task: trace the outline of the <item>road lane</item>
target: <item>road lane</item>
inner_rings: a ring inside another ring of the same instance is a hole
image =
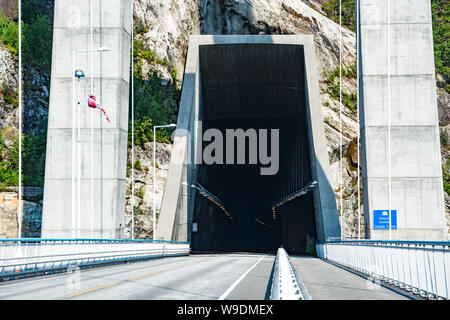
[[[240,253],[226,254],[193,255],[186,257],[174,257],[85,270],[74,274],[61,274],[0,283],[0,299],[22,299],[31,300],[50,299],[73,300],[81,299],[96,300],[110,299],[139,300],[153,299],[158,300],[199,300],[218,299],[223,296],[228,300],[266,300],[270,294],[271,276],[275,255]],[[368,281],[354,274],[316,258],[305,256],[291,256],[294,265],[313,299],[380,299],[408,299],[384,287],[370,285]]]
[[[369,281],[355,274],[317,258],[308,256],[291,256],[291,259],[303,283],[313,300],[410,300],[407,297],[379,285],[373,284]]]
[[[49,276],[7,282],[0,284],[0,299],[86,299],[90,300],[103,299],[217,299],[244,273],[265,255],[239,254],[220,254],[216,255],[196,255],[147,261],[81,271],[80,273]],[[241,286],[244,281],[229,294],[238,299],[245,299],[234,292],[234,290],[245,292]],[[264,298],[266,288],[262,286],[257,293],[258,297]],[[261,272],[255,267],[245,278],[254,276],[252,272]],[[266,274],[259,275],[267,281],[270,276],[270,270]],[[263,259],[268,259],[266,263],[273,264],[274,256]]]
[[[272,270],[274,265],[275,255],[269,255],[264,258],[236,287],[226,298],[226,300],[259,300],[270,299],[271,281]]]

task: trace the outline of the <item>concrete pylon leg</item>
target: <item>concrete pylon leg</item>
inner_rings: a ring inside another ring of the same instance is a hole
[[[431,9],[429,0],[360,0],[358,9],[360,13],[361,96],[362,100],[361,123],[364,199],[366,229],[371,239],[387,239],[391,236],[393,240],[447,240],[441,163],[438,114],[436,93]],[[397,210],[396,225],[392,214],[393,227],[389,233],[388,215],[389,205],[391,210]]]
[[[55,10],[52,67],[44,198],[42,229],[42,238],[67,238],[72,237],[91,238],[120,238],[124,223],[129,91],[130,65],[131,27],[132,18],[131,0],[55,0]],[[95,95],[99,103],[104,106],[111,119],[109,124],[99,110],[89,108],[87,102],[88,93]],[[82,69],[86,77],[74,81],[74,69]],[[100,52],[95,50],[101,47],[107,47],[110,51]],[[96,52],[74,52],[94,50]]]

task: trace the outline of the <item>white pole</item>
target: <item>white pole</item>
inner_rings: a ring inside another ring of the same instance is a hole
[[[131,237],[133,240],[135,236],[134,233],[135,217],[134,198],[135,190],[135,186],[134,179],[135,181],[134,168],[134,12],[133,1],[131,1],[131,14],[132,18],[131,39],[131,48],[132,52],[131,61],[132,66],[131,79],[131,115],[132,119],[131,123],[132,127],[132,151],[132,163],[131,184],[132,193],[131,191],[132,214],[132,228]]]
[[[358,191],[357,189],[358,205],[358,239],[361,240],[361,216],[360,205],[361,207],[360,198],[360,95],[359,91],[360,87],[360,78],[359,51],[360,45],[359,41],[360,33],[360,29],[359,25],[360,23],[359,18],[360,20],[359,11],[359,0],[356,0],[356,31],[357,35],[356,42],[357,51],[356,52],[357,74],[357,120],[358,124],[357,139],[357,184]]]
[[[339,166],[340,170],[339,174],[340,186],[340,200],[341,222],[341,239],[345,238],[344,237],[344,219],[343,196],[343,150],[342,146],[343,142],[342,135],[342,1],[340,0],[339,5],[340,17],[339,15],[340,33],[339,66],[339,94],[340,98],[339,107],[339,122],[340,144],[340,164]]]
[[[77,237],[80,238],[81,218],[81,163],[81,134],[80,130],[81,124],[81,106],[78,102],[78,117],[77,140],[77,172],[78,170],[77,177],[77,231]],[[77,94],[77,99],[79,99],[79,81],[78,79]]]
[[[390,47],[390,40],[391,34],[390,25],[391,21],[390,8],[390,0],[388,0],[387,3],[388,20],[387,49],[387,53],[388,81],[388,92],[387,97],[388,101],[387,105],[388,105],[387,109],[388,123],[388,197],[389,219],[389,240],[392,240],[392,232],[391,209],[391,151],[391,121],[390,117],[391,99],[391,65],[390,56],[391,52]]]
[[[75,77],[73,73],[72,90],[73,97],[72,114],[72,230],[71,234],[72,238],[75,238],[75,158],[75,112],[76,108],[75,95]],[[72,71],[75,72],[76,63],[75,62],[76,57],[76,53],[74,49],[72,57],[73,66]]]
[[[90,172],[91,180],[91,190],[90,213],[91,223],[90,221],[91,227],[91,238],[94,238],[94,128],[93,130],[94,122],[94,114],[92,111],[90,116],[91,128],[91,168]],[[91,68],[91,75],[90,90],[89,94],[94,94],[94,66],[93,68],[94,63],[93,58],[94,60],[93,45],[93,0],[90,0],[90,47],[91,53],[89,53],[91,58],[90,60]]]
[[[21,40],[22,32],[22,23],[21,19],[22,15],[21,1],[18,1],[18,17],[19,21],[18,25],[19,29],[18,35],[19,51],[19,77],[18,81],[19,99],[19,160],[19,173],[18,171],[19,179],[19,183],[18,198],[19,202],[18,207],[18,237],[21,238],[22,236],[22,38]]]
[[[153,153],[153,240],[157,240],[156,233],[156,126],[154,126],[154,134]]]

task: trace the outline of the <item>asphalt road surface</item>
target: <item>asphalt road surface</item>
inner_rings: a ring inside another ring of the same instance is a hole
[[[313,300],[409,300],[408,296],[399,294],[392,290],[367,280],[367,279],[317,258],[305,256],[291,256],[291,259],[304,285],[307,289]]]
[[[108,300],[121,299],[138,300],[142,299],[187,300],[227,299],[238,300],[261,300],[268,299],[270,294],[271,276],[275,255],[240,253],[226,254],[194,255],[183,257],[176,257],[132,263],[68,273],[11,281],[0,283],[0,299],[69,299]],[[369,287],[365,279],[315,258],[305,257],[291,257],[304,283],[313,299],[405,299],[405,297],[382,287]]]

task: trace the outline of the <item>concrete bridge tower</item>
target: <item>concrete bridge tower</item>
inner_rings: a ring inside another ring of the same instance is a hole
[[[430,0],[359,0],[360,21],[361,89],[362,104],[361,109],[361,123],[364,193],[364,202],[366,229],[370,238],[375,239],[428,240],[447,240],[441,165],[438,114],[436,93],[431,11]],[[390,233],[386,217],[381,214],[388,213],[389,207],[398,213],[391,216],[392,227]]]
[[[55,0],[55,9],[52,68],[45,181],[42,233],[43,238],[67,237],[96,238],[120,238],[124,223],[129,92],[131,28],[132,23],[131,0]],[[87,104],[88,93],[97,96],[97,101],[105,107],[111,119],[109,124],[99,111],[89,108]],[[86,76],[74,81],[74,69],[81,69]],[[97,50],[108,47],[109,51]]]

